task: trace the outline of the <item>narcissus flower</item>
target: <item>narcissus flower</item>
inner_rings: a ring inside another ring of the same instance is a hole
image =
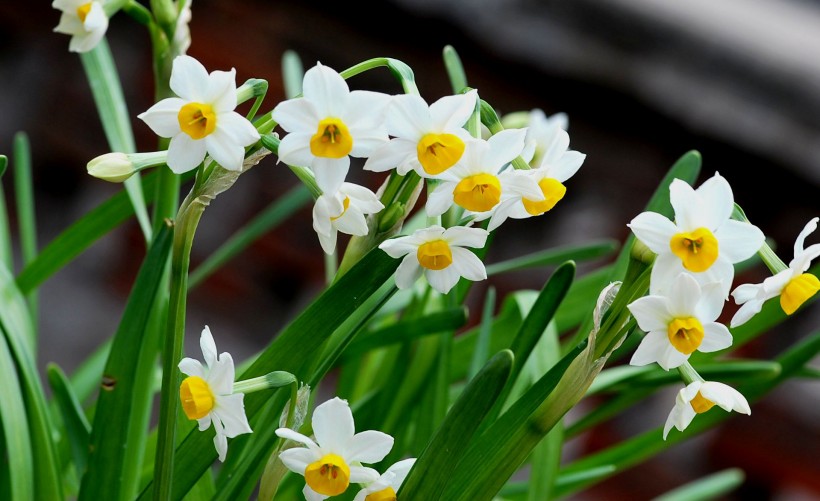
[[[457,226],[445,229],[439,225],[417,230],[413,235],[390,239],[378,246],[393,258],[404,257],[396,272],[395,279],[397,287],[401,289],[410,288],[423,273],[431,287],[443,294],[448,293],[461,277],[474,281],[487,279],[486,270],[479,257],[463,247],[483,248],[489,233],[484,229]]]
[[[719,282],[723,283],[724,297],[728,297],[734,275],[734,264],[749,258],[759,250],[765,239],[764,235],[755,225],[730,219],[734,206],[733,194],[728,182],[717,173],[696,190],[683,181],[676,178],[670,185],[670,200],[675,213],[674,222],[655,212],[644,212],[635,217],[628,225],[639,239],[657,255],[652,271],[650,289],[653,294],[660,292],[681,272],[688,272],[697,279],[699,283]]]
[[[396,501],[396,495],[416,460],[414,457],[406,460],[399,461],[388,468],[385,473],[357,493],[353,501]]]
[[[386,143],[388,139],[384,118],[386,108],[390,101],[390,95],[367,91],[350,91],[346,81],[335,71],[329,67],[318,64],[305,73],[303,83],[303,97],[291,99],[277,104],[271,115],[288,133],[281,141],[278,152],[280,160],[288,164],[309,167],[314,172],[317,184],[323,192],[336,192],[349,171],[350,157],[367,157],[378,147]]]
[[[180,97],[165,98],[138,116],[159,136],[171,139],[168,150],[167,164],[172,171],[179,174],[194,169],[204,160],[206,153],[225,169],[236,171],[242,170],[246,147],[259,140],[259,133],[247,119],[234,111],[237,105],[237,97],[234,68],[229,71],[214,71],[209,74],[202,64],[190,56],[183,55],[174,58],[170,81],[170,89]]]
[[[436,216],[444,213],[455,203],[466,210],[468,214],[488,213],[496,208],[503,198],[517,194],[538,201],[543,200],[543,195],[537,184],[528,178],[513,175],[512,169],[502,173],[502,168],[520,154],[524,146],[525,129],[509,129],[499,132],[486,141],[482,140],[470,141],[461,160],[439,176],[440,183],[429,196],[426,205],[426,211],[429,216]]]
[[[344,182],[336,193],[322,194],[316,201],[313,210],[313,227],[319,237],[321,245],[325,253],[332,254],[335,248],[338,232],[359,236],[365,236],[368,232],[366,215],[380,212],[384,207],[375,194],[367,188],[351,183]]]
[[[534,109],[529,112],[527,123],[527,134],[525,140],[525,148],[521,155],[531,166],[536,167],[540,165],[545,153],[552,148],[552,144],[557,139],[557,130],[567,131],[568,127],[568,116],[564,113],[557,113],[548,117],[541,109]]]
[[[641,366],[656,362],[665,370],[677,367],[684,363],[694,351],[713,352],[729,347],[732,343],[732,337],[725,325],[715,322],[721,312],[724,301],[721,285],[717,283],[708,284],[702,287],[689,274],[680,273],[673,282],[664,295],[651,295],[640,298],[629,304],[628,308],[636,320],[639,327],[647,333],[631,359],[630,364]]]
[[[465,150],[465,144],[473,139],[463,127],[475,108],[477,97],[477,91],[473,90],[464,94],[444,97],[429,106],[419,95],[404,95],[394,96],[387,113],[387,129],[389,134],[395,137],[386,144],[375,150],[364,165],[364,169],[380,172],[396,168],[399,174],[405,175],[412,170],[424,178],[436,177],[454,165],[460,160]]]
[[[58,26],[54,28],[55,32],[72,35],[69,45],[69,50],[73,52],[86,52],[92,50],[100,41],[105,34],[108,26],[109,20],[100,1],[72,0],[54,0],[51,6],[62,11],[61,17]]]
[[[278,428],[275,433],[280,437],[304,444],[307,447],[297,447],[284,450],[279,457],[288,469],[305,477],[306,483],[303,493],[308,501],[320,500],[343,493],[351,483],[369,483],[379,478],[378,472],[374,469],[361,466],[362,463],[375,463],[380,461],[389,453],[394,441],[392,437],[382,432],[371,430],[355,433],[353,416],[347,402],[337,397],[317,406],[312,416],[312,426],[316,440],[310,438],[288,428]]]
[[[191,358],[184,358],[179,364],[179,369],[188,376],[183,381],[180,387],[180,397],[183,410],[189,419],[198,421],[199,431],[204,431],[213,424],[215,431],[214,444],[219,456],[219,461],[224,461],[227,453],[227,439],[246,433],[252,433],[244,409],[244,395],[240,393],[234,394],[233,389],[235,373],[234,363],[230,354],[225,352],[218,356],[214,340],[207,325],[201,333],[200,344],[206,364],[204,367],[199,361]]]
[[[669,432],[673,426],[681,432],[690,424],[696,415],[706,412],[716,405],[728,412],[734,411],[744,414],[750,415],[751,411],[747,400],[739,392],[727,385],[717,382],[708,382],[694,381],[678,392],[675,405],[668,417],[664,427],[663,438],[666,439]]]
[[[746,322],[760,311],[764,302],[779,295],[781,307],[786,314],[791,315],[806,301],[816,294],[820,288],[820,280],[815,276],[807,272],[812,260],[820,256],[820,244],[815,244],[804,249],[804,244],[806,237],[817,229],[818,218],[816,217],[809,221],[799,235],[794,244],[794,257],[789,264],[789,268],[778,273],[766,279],[761,284],[742,284],[731,293],[738,305],[742,305],[731,320],[731,326],[735,327]]]

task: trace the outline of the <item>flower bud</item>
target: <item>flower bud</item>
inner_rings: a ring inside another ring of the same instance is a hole
[[[87,165],[87,170],[90,175],[103,180],[116,183],[123,182],[137,172],[128,155],[118,152],[114,152],[99,156],[91,160]]]

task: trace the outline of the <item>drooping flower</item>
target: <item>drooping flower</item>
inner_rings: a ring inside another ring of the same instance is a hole
[[[568,116],[564,113],[557,113],[547,117],[543,110],[539,109],[534,109],[529,112],[527,120],[527,134],[525,140],[525,148],[521,155],[534,168],[540,165],[546,152],[553,148],[553,143],[557,140],[557,130],[567,131],[568,127]]]
[[[728,412],[734,411],[744,414],[750,415],[751,411],[748,403],[744,396],[736,390],[727,385],[717,382],[703,381],[694,381],[678,392],[675,405],[668,417],[665,424],[663,434],[664,441],[673,426],[680,431],[686,429],[696,415],[706,412],[716,405]]]
[[[246,433],[252,433],[244,409],[244,395],[240,393],[233,393],[235,370],[231,355],[225,351],[217,357],[217,351],[213,337],[207,325],[201,333],[200,344],[206,364],[204,367],[197,359],[185,358],[179,363],[179,369],[188,376],[180,385],[180,397],[183,410],[189,419],[198,421],[199,431],[204,431],[213,424],[215,431],[214,444],[219,456],[219,461],[224,461],[227,453],[227,439]]]
[[[514,175],[512,169],[502,172],[502,168],[518,156],[523,149],[526,130],[520,129],[508,129],[495,134],[488,140],[475,140],[467,143],[465,153],[460,161],[439,176],[440,183],[429,196],[426,205],[426,211],[429,216],[441,215],[449,209],[454,203],[465,209],[467,215],[490,215],[504,198],[515,194],[539,201],[544,197],[537,184],[528,178]]]
[[[345,179],[350,165],[350,157],[368,157],[376,148],[389,141],[384,120],[385,111],[390,101],[390,96],[381,93],[357,90],[351,92],[345,80],[335,71],[329,67],[318,64],[305,73],[303,83],[303,97],[283,101],[274,108],[272,116],[288,133],[281,141],[278,152],[280,160],[288,164],[309,167],[314,172],[317,184],[323,192],[336,192]]]
[[[313,227],[317,234],[324,252],[331,255],[336,247],[337,232],[358,236],[365,236],[368,232],[366,215],[380,212],[384,207],[375,194],[367,188],[351,183],[344,182],[336,193],[322,194],[316,201],[313,210]]]
[[[72,35],[69,45],[70,52],[86,52],[92,50],[100,41],[105,34],[109,24],[109,20],[100,1],[72,0],[54,0],[51,6],[62,11],[62,15],[58,24],[54,29],[55,32]]]
[[[520,193],[514,192],[506,194],[506,198],[493,212],[487,229],[492,231],[503,223],[507,218],[522,219],[540,215],[552,209],[564,196],[566,192],[564,182],[575,174],[584,162],[586,155],[576,151],[569,150],[569,136],[563,129],[553,126],[550,130],[550,136],[539,156],[539,163],[536,169],[528,170],[514,170],[509,175],[528,178],[529,182],[522,181],[516,185],[529,185],[534,182],[542,194],[542,200],[530,199]],[[487,216],[476,217],[477,221]]]
[[[371,430],[355,433],[354,420],[347,401],[336,397],[317,406],[312,416],[312,426],[316,440],[287,428],[276,429],[277,436],[304,444],[307,447],[296,447],[284,450],[279,457],[288,469],[305,477],[306,484],[303,493],[308,501],[320,500],[343,493],[351,483],[371,483],[380,477],[376,470],[359,465],[379,462],[388,454],[393,445],[393,438],[382,432]]]
[[[396,501],[396,495],[417,458],[410,458],[398,462],[389,467],[380,477],[368,485],[357,493],[353,501]]]
[[[404,257],[396,272],[395,279],[398,289],[410,288],[423,273],[431,286],[440,293],[447,294],[461,277],[474,281],[487,279],[486,270],[480,259],[465,247],[483,248],[489,233],[484,229],[457,226],[445,229],[439,225],[418,230],[412,235],[391,239],[381,243],[379,247],[393,258]]]
[[[635,217],[628,225],[639,239],[657,255],[651,274],[650,292],[654,294],[661,292],[681,272],[690,273],[702,285],[711,282],[719,282],[723,284],[724,297],[728,297],[734,275],[734,264],[749,258],[759,250],[765,239],[764,235],[755,225],[730,219],[734,206],[733,194],[728,182],[717,173],[696,190],[683,181],[676,178],[670,185],[670,199],[675,215],[674,222],[655,212],[644,212]]]
[[[443,97],[428,107],[427,103],[420,96],[407,94],[394,96],[387,112],[387,131],[394,138],[374,151],[365,164],[363,169],[380,172],[396,168],[399,174],[405,175],[412,170],[426,178],[437,177],[460,160],[465,150],[465,144],[473,139],[463,126],[475,109],[478,91],[472,90],[464,94]]]
[[[760,312],[764,302],[779,295],[781,307],[786,314],[791,315],[806,301],[816,294],[820,289],[820,280],[815,276],[807,272],[812,260],[820,256],[820,244],[814,244],[804,249],[805,238],[817,229],[819,218],[815,217],[808,222],[797,238],[794,245],[794,257],[789,264],[789,268],[778,273],[766,279],[761,284],[742,284],[731,293],[737,305],[742,305],[731,320],[731,326],[735,327],[744,323]]]
[[[632,357],[630,364],[641,366],[656,362],[665,370],[677,367],[684,363],[694,351],[713,352],[729,347],[732,343],[732,336],[724,325],[715,321],[720,314],[724,301],[722,286],[718,283],[712,283],[701,287],[693,277],[686,273],[680,273],[664,295],[651,295],[640,298],[629,304],[628,308],[636,320],[639,327],[647,333]]]
[[[242,170],[246,147],[259,140],[259,133],[247,119],[234,111],[237,105],[237,97],[234,68],[229,71],[214,71],[209,74],[203,65],[190,56],[182,55],[174,58],[169,86],[178,97],[163,99],[138,116],[159,136],[171,139],[168,150],[167,164],[172,171],[179,174],[194,169],[204,160],[206,153],[225,169],[236,171]]]

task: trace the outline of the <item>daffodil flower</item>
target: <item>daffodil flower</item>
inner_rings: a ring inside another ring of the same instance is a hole
[[[398,462],[389,467],[380,477],[368,485],[357,493],[353,501],[396,501],[396,495],[416,460],[415,458],[410,458]]]
[[[807,272],[812,260],[820,256],[820,244],[815,244],[804,249],[805,238],[817,229],[818,218],[816,217],[809,221],[799,235],[794,244],[794,257],[789,264],[789,268],[778,273],[766,279],[761,284],[742,284],[731,293],[737,305],[742,305],[731,320],[731,326],[735,327],[744,323],[760,312],[764,302],[779,295],[781,307],[786,314],[791,315],[805,302],[820,290],[820,280],[815,276]]]
[[[380,461],[389,453],[394,441],[392,437],[382,432],[371,430],[355,433],[354,420],[347,401],[336,397],[317,406],[312,416],[312,426],[316,441],[289,428],[280,428],[275,431],[279,437],[301,443],[307,446],[287,449],[280,453],[279,457],[288,469],[305,477],[306,484],[303,493],[308,501],[321,500],[329,496],[336,496],[346,491],[350,483],[369,483],[379,478],[378,472],[371,468],[361,466],[362,463],[375,463]]]
[[[380,212],[384,207],[375,194],[367,188],[351,183],[344,182],[336,193],[322,194],[316,201],[313,210],[313,227],[317,234],[324,252],[331,255],[336,247],[337,232],[358,236],[365,236],[368,232],[366,215]]]
[[[636,320],[639,327],[647,333],[632,357],[630,364],[641,366],[656,362],[665,370],[677,367],[684,363],[694,351],[713,352],[729,347],[732,343],[732,337],[725,325],[715,322],[721,312],[724,301],[721,285],[715,282],[701,287],[695,279],[686,273],[680,273],[664,295],[651,295],[640,298],[629,304],[628,308]]]
[[[209,74],[203,65],[190,56],[182,55],[174,58],[169,87],[179,97],[165,98],[138,116],[159,136],[171,138],[168,150],[167,164],[172,171],[179,174],[196,168],[208,154],[225,169],[241,172],[246,148],[260,139],[259,133],[247,119],[234,111],[237,105],[237,97],[234,68],[229,71],[214,71]]]
[[[92,50],[100,41],[105,34],[108,27],[109,21],[100,1],[72,0],[54,0],[51,6],[62,11],[62,15],[58,24],[54,29],[55,32],[72,35],[69,45],[70,52],[86,52]]]
[[[557,137],[557,130],[567,131],[568,127],[568,116],[564,113],[557,113],[549,117],[540,109],[534,109],[529,112],[527,123],[527,134],[525,140],[525,148],[520,155],[532,166],[536,167],[540,165],[545,153],[551,149],[553,144]]]
[[[281,141],[278,152],[280,160],[288,164],[309,167],[314,172],[317,184],[323,192],[334,192],[338,190],[349,171],[350,157],[368,157],[375,149],[389,141],[384,120],[385,111],[390,101],[390,95],[367,91],[350,91],[346,81],[335,71],[329,67],[318,64],[305,73],[303,83],[303,97],[291,99],[277,104],[271,115],[288,133]]]
[[[710,382],[694,381],[678,392],[676,402],[665,423],[663,434],[664,441],[673,426],[682,432],[690,424],[696,415],[706,412],[716,405],[728,412],[735,411],[743,414],[750,415],[751,411],[748,403],[741,393],[727,385],[717,382]]]
[[[426,178],[437,177],[460,160],[465,150],[465,144],[473,139],[463,126],[475,109],[478,91],[472,90],[464,94],[443,97],[428,107],[424,99],[416,95],[395,95],[387,111],[387,130],[390,136],[396,136],[386,144],[375,150],[365,163],[364,169],[379,172],[397,168],[398,174],[405,175],[411,170]]]
[[[457,226],[445,229],[439,225],[417,230],[413,235],[389,239],[378,246],[393,258],[404,257],[396,272],[395,281],[398,288],[403,289],[411,287],[423,273],[431,286],[440,293],[447,294],[461,277],[474,281],[487,279],[486,270],[480,259],[474,253],[463,247],[483,248],[489,233],[484,229]]]
[[[528,178],[513,175],[512,169],[502,173],[502,168],[520,154],[523,148],[526,129],[508,129],[495,134],[488,141],[480,140],[470,141],[461,160],[439,176],[440,183],[429,196],[426,205],[426,211],[429,216],[436,216],[444,213],[455,203],[466,210],[468,215],[487,213],[494,210],[504,197],[517,194],[539,201],[544,197],[537,184]]]
[[[214,444],[219,456],[219,461],[224,461],[227,453],[227,439],[246,433],[252,433],[244,409],[243,393],[233,394],[235,371],[234,364],[230,353],[224,352],[217,357],[217,351],[213,337],[207,325],[201,333],[200,344],[206,364],[204,367],[199,361],[191,358],[184,358],[179,364],[179,369],[188,376],[182,382],[180,388],[180,398],[184,412],[189,419],[198,421],[199,431],[204,431],[213,424],[215,431]]]
[[[487,230],[492,231],[502,224],[507,218],[522,219],[541,215],[550,210],[563,198],[566,192],[564,182],[575,174],[584,162],[586,155],[576,151],[569,150],[569,136],[564,130],[554,126],[551,130],[551,134],[539,156],[539,164],[536,169],[512,171],[509,175],[528,179],[515,184],[524,185],[535,184],[541,192],[541,199],[528,199],[520,193],[513,192],[506,195],[506,198],[492,213]],[[477,221],[487,216],[476,217]]]
[[[653,294],[662,291],[681,272],[688,272],[702,284],[719,281],[723,285],[724,297],[728,297],[734,275],[734,264],[749,258],[759,250],[765,239],[764,235],[755,225],[730,219],[734,206],[733,194],[728,182],[717,173],[695,190],[684,181],[676,179],[670,184],[670,199],[675,215],[674,222],[655,212],[645,212],[638,215],[627,225],[642,242],[657,255],[651,274],[650,289]]]

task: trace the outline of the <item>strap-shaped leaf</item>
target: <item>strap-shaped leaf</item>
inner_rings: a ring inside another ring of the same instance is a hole
[[[26,413],[26,409],[16,368],[7,342],[4,336],[0,336],[0,389],[0,402],[2,402],[2,427],[5,447],[11,453],[7,455],[7,463],[3,466],[8,469],[8,485],[0,488],[0,496],[10,496],[10,501],[26,501],[34,497],[34,471],[32,447]]]

